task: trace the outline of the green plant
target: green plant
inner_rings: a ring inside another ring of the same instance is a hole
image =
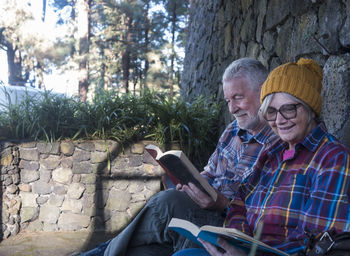
[[[191,102],[178,98],[171,100],[165,96],[147,90],[140,96],[129,94],[122,94],[114,90],[109,91],[101,90],[96,92],[94,98],[89,102],[82,102],[77,98],[70,98],[53,94],[49,91],[45,91],[34,97],[27,94],[21,102],[15,103],[8,99],[9,103],[0,114],[0,127],[8,128],[10,138],[52,141],[69,138],[74,139],[113,139],[123,144],[133,141],[148,138],[155,140],[167,149],[172,142],[177,142],[181,148],[198,167],[202,168],[215,147],[218,136],[218,128],[217,123],[219,106],[208,98],[200,97]]]
[[[151,130],[147,137],[154,139],[159,143],[164,146],[165,149],[169,149],[169,145],[174,141],[178,141],[182,150],[184,151],[195,164],[199,168],[203,167],[215,147],[218,136],[218,124],[219,105],[215,103],[210,99],[203,96],[199,97],[190,103],[184,99],[178,98],[172,101],[168,98],[159,96],[149,105],[154,116]]]

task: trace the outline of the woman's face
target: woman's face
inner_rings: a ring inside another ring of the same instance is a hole
[[[284,141],[288,142],[289,146],[289,149],[294,149],[296,144],[304,140],[305,137],[316,127],[316,123],[313,118],[309,121],[309,114],[306,108],[301,104],[281,93],[277,93],[273,95],[272,100],[267,110],[266,114],[271,116],[279,110],[281,111],[277,113],[275,121],[267,121],[277,135]]]

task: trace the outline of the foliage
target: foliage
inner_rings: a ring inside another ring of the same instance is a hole
[[[170,143],[175,141],[179,142],[181,148],[197,166],[203,166],[206,162],[217,142],[218,134],[218,124],[219,106],[213,102],[213,101],[202,96],[191,102],[179,98],[173,101],[169,98],[157,96],[159,97],[150,103],[150,109],[154,116],[150,133],[146,136],[155,140],[164,145],[167,150]]]
[[[91,31],[89,33],[89,49],[85,56],[79,57],[89,62],[89,85],[101,88],[123,88],[127,92],[132,91],[142,94],[145,89],[150,88],[165,91],[172,95],[178,90],[178,86],[172,89],[172,85],[180,85],[180,74],[182,67],[182,54],[175,53],[179,48],[183,48],[184,28],[186,24],[188,0],[125,0],[121,1],[103,0],[90,1],[84,0],[89,6],[89,18]],[[68,0],[50,0],[49,5],[54,8],[60,18],[59,23],[77,27],[76,13],[80,13],[76,1]],[[69,65],[73,62],[79,62],[75,54],[69,57]],[[76,42],[72,52],[77,51],[79,47]],[[76,39],[73,28],[70,38]],[[62,65],[59,69],[66,69]]]
[[[95,95],[91,102],[81,102],[79,98],[69,98],[46,91],[37,96],[25,96],[24,100],[18,103],[12,103],[8,94],[8,105],[2,107],[6,109],[0,113],[0,127],[6,127],[10,133],[9,137],[15,139],[28,139],[52,141],[68,138],[77,139],[81,138],[88,139],[110,139],[115,140],[123,144],[145,138],[152,139],[161,144],[166,148],[170,143],[175,141],[179,143],[181,148],[198,167],[202,167],[215,147],[218,136],[217,120],[219,107],[209,99],[201,97],[191,103],[179,98],[172,100],[168,97],[149,91],[140,96],[132,94],[122,94],[115,90],[106,91],[101,89]]]

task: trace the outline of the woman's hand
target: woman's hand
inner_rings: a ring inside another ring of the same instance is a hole
[[[217,247],[212,244],[200,239],[198,239],[203,245],[204,247],[208,252],[211,256],[247,256],[247,254],[241,250],[239,249],[238,249],[230,244],[224,239],[219,237],[217,241],[220,246],[221,246],[224,251],[225,252],[220,252],[217,248]]]
[[[208,195],[195,186],[192,182],[187,185],[182,185],[178,184],[176,187],[177,190],[183,191],[197,204],[203,209],[209,209],[219,211],[223,211],[227,206],[229,202],[229,199],[227,198],[218,191],[216,191],[218,195],[217,200],[215,201]]]

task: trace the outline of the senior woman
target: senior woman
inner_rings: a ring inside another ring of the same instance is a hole
[[[271,72],[261,89],[261,113],[281,140],[273,145],[260,156],[253,173],[246,182],[242,184],[237,195],[232,201],[226,219],[226,227],[234,227],[254,237],[259,223],[263,224],[260,240],[274,247],[291,254],[302,252],[305,248],[307,238],[306,231],[320,232],[334,230],[338,232],[349,231],[350,227],[349,199],[350,195],[350,151],[325,130],[324,124],[318,121],[321,110],[322,68],[311,59],[301,59],[296,63],[289,63],[279,66]],[[247,255],[242,251],[230,245],[224,239],[219,239],[219,243],[224,250],[219,249],[208,243],[201,241],[205,249],[189,249],[178,252],[176,256],[189,255],[193,256],[202,255]]]

